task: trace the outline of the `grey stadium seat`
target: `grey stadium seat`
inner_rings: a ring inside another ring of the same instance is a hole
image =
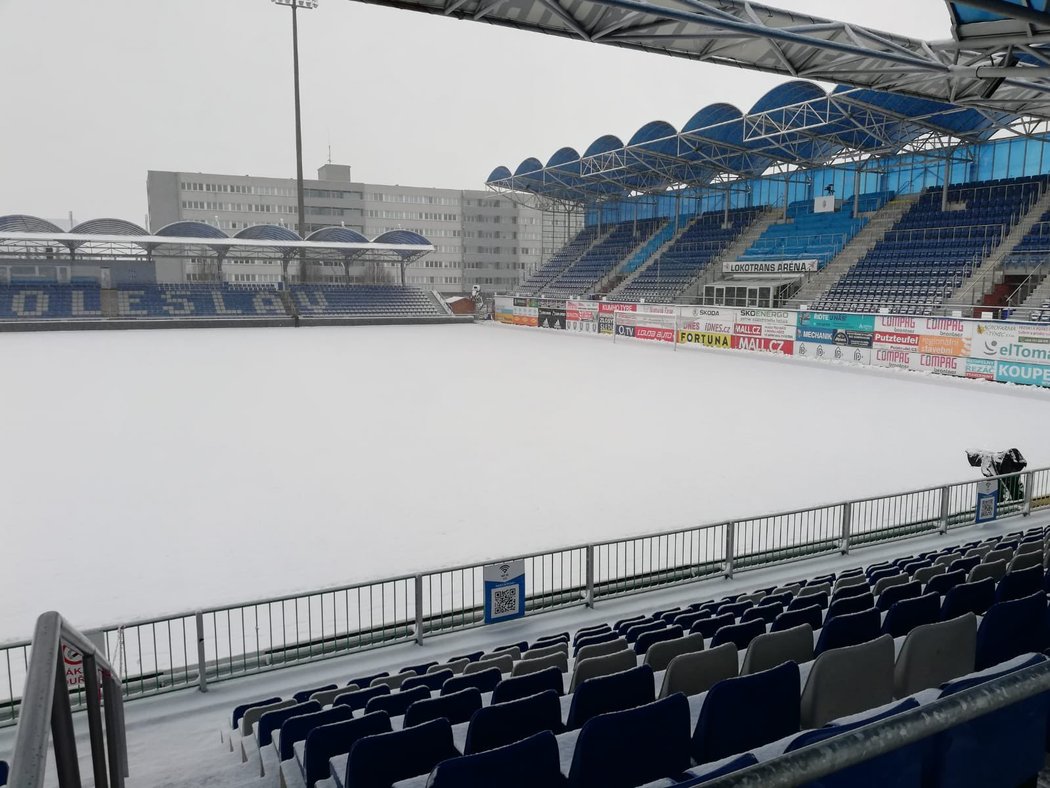
[[[649,647],[642,664],[648,664],[655,671],[665,670],[673,659],[679,655],[697,652],[704,650],[704,638],[702,634],[696,633],[682,637],[656,643]]]
[[[672,660],[665,671],[663,683],[659,695],[661,699],[679,691],[688,696],[705,692],[718,682],[738,675],[738,651],[733,643],[726,643],[720,646],[703,651],[679,655]]]
[[[814,662],[802,693],[801,706],[801,723],[804,728],[820,727],[836,718],[853,714],[888,703],[894,699],[894,645],[892,636],[883,635],[866,643],[824,651]]]
[[[979,564],[970,571],[967,581],[973,582],[987,578],[991,578],[995,583],[1003,578],[1007,571],[1007,563],[1003,560],[996,561]]]
[[[588,679],[621,672],[638,666],[637,657],[631,649],[615,653],[576,661],[574,667],[569,692],[573,693],[578,686]]]
[[[882,578],[875,583],[873,594],[877,597],[886,589],[898,585],[904,584],[911,581],[911,577],[905,573]]]
[[[468,664],[470,664],[470,660],[464,657],[452,661],[431,666],[427,669],[427,673],[431,673],[446,669],[451,670],[457,675],[461,673]]]
[[[913,575],[913,580],[917,580],[925,585],[929,580],[936,576],[947,572],[947,566],[943,564],[938,564],[928,567],[923,567],[915,571]]]
[[[563,642],[556,644],[537,648],[533,648],[524,653],[523,659],[529,660],[542,658],[557,653],[562,653],[568,656],[568,642]]]
[[[511,672],[512,677],[530,674],[555,666],[562,673],[568,673],[568,658],[565,652],[559,650],[534,659],[526,659],[516,662],[513,666]]]
[[[808,624],[803,624],[791,628],[759,635],[753,639],[747,649],[740,671],[742,676],[766,670],[777,666],[787,661],[793,661],[801,664],[813,660],[814,650],[813,628]]]
[[[902,698],[925,689],[937,687],[945,682],[974,671],[976,646],[977,617],[972,613],[967,613],[952,620],[917,626],[906,637],[897,658],[894,673],[895,697]]]
[[[392,691],[400,689],[402,683],[407,679],[416,676],[412,673],[401,673],[396,675],[381,677],[374,679],[370,685],[372,687],[382,685],[388,686]]]
[[[263,706],[252,707],[245,711],[244,715],[241,719],[241,732],[243,736],[247,736],[251,734],[254,725],[260,718],[263,714],[297,705],[295,699],[286,699],[278,702]]]
[[[617,653],[625,650],[629,650],[630,646],[624,637],[618,639],[602,643],[585,646],[578,652],[575,659],[577,663],[583,660],[607,655]]]
[[[468,675],[495,667],[499,668],[503,674],[507,674],[511,672],[513,668],[514,660],[510,654],[501,652],[499,656],[493,656],[485,657],[475,662],[468,664],[463,671],[463,675]]]

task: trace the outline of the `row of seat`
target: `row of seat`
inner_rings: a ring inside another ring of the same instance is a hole
[[[547,284],[560,274],[569,265],[580,257],[598,238],[601,230],[600,225],[592,225],[583,228],[569,241],[536,269],[530,275],[518,288],[518,292],[527,295],[535,295]]]
[[[551,281],[542,288],[542,294],[551,297],[566,297],[589,294],[601,279],[627,259],[631,252],[658,232],[668,222],[666,218],[661,217],[620,222],[614,226],[610,233],[592,246]]]

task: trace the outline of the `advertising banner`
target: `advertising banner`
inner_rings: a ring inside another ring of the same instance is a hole
[[[978,358],[991,358],[1000,361],[1013,361],[1034,364],[1050,365],[1050,325],[1007,323],[995,323],[982,321],[975,324],[973,341],[972,356]]]
[[[730,334],[726,333],[719,333],[707,332],[690,329],[680,329],[678,332],[678,343],[682,345],[695,348],[702,347],[709,347],[727,349],[732,349],[732,338]]]
[[[797,314],[797,324],[799,328],[806,327],[830,329],[839,329],[860,332],[873,332],[875,328],[875,316],[851,313],[834,313],[803,311]]]
[[[517,298],[513,298],[514,324],[534,327],[538,326],[538,299]]]
[[[872,363],[878,366],[900,368],[956,376],[964,376],[966,367],[965,360],[957,357],[922,353],[905,349],[896,348],[892,349],[875,347]]]
[[[779,339],[749,336],[741,336],[734,334],[731,341],[733,349],[784,355],[794,355],[794,341],[789,339]]]
[[[811,343],[839,345],[845,347],[852,347],[870,349],[872,345],[873,334],[870,332],[841,329],[813,328],[801,327],[796,330],[796,340]]]
[[[744,337],[758,337],[794,340],[797,320],[795,312],[785,310],[744,308],[737,310],[737,315],[732,334]]]
[[[611,335],[614,331],[614,315],[618,312],[633,312],[637,311],[637,305],[633,304],[608,302],[601,302],[598,306],[598,324],[600,333]]]
[[[870,365],[873,357],[871,348],[850,347],[819,342],[802,341],[798,339],[794,342],[793,355],[799,358],[812,358],[817,360],[846,362],[863,365]]]
[[[818,271],[820,262],[816,259],[801,259],[799,260],[760,261],[723,261],[723,272],[730,274],[761,274],[770,275],[798,274]]]
[[[996,362],[991,360],[969,358],[965,360],[964,376],[968,378],[977,379],[982,379],[992,381],[996,380]]]
[[[499,564],[485,565],[483,571],[484,593],[484,623],[488,624],[523,617],[525,613],[525,574],[524,561],[520,559]]]
[[[1050,387],[1050,366],[1039,365],[1021,362],[997,361],[996,365],[995,380],[1000,382]]]
[[[736,321],[737,313],[735,309],[721,307],[688,306],[680,308],[680,318],[679,327],[684,330],[693,330],[706,333],[724,334],[729,335],[733,333],[733,327]]]
[[[878,315],[876,319],[875,331],[878,337],[876,341],[880,347],[891,347],[906,348],[937,355],[948,355],[965,357],[970,354],[972,323],[956,318]]]
[[[509,324],[514,324],[514,298],[506,296],[497,296],[495,299],[495,310],[494,308],[495,319],[499,322]]]
[[[615,314],[615,336],[648,341],[653,341],[674,343],[677,315],[664,313],[650,314],[639,312],[623,312]]]
[[[566,330],[587,333],[596,333],[598,329],[598,303],[589,301],[567,301],[566,306]]]
[[[566,329],[566,309],[565,302],[541,301],[538,310],[538,325],[543,328],[558,329]]]

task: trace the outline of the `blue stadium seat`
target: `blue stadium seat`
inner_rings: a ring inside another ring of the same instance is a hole
[[[828,609],[830,602],[830,595],[826,592],[819,592],[796,596],[788,603],[786,610],[791,611],[802,609],[816,605],[822,609]]]
[[[345,721],[352,718],[354,712],[347,706],[334,706],[329,709],[292,717],[285,720],[279,729],[279,757],[281,761],[291,759],[294,755],[293,746],[295,742],[305,740],[313,729],[329,724]]]
[[[890,610],[893,605],[902,600],[918,597],[922,594],[922,584],[916,581],[910,582],[888,588],[879,595],[876,606],[880,611],[885,612]]]
[[[475,673],[448,678],[441,686],[440,695],[447,695],[469,687],[477,688],[480,692],[485,693],[493,692],[502,679],[502,673],[498,667],[493,667]]]
[[[582,727],[587,721],[600,714],[631,708],[651,703],[655,698],[654,671],[647,665],[642,665],[635,668],[617,673],[589,679],[578,686],[573,694],[566,727],[571,730]]]
[[[503,746],[442,761],[433,770],[427,783],[427,788],[480,788],[484,786],[497,786],[501,788],[560,788],[565,785],[565,779],[560,770],[558,745],[553,733],[544,731]]]
[[[713,637],[716,632],[723,627],[734,624],[735,618],[732,613],[717,614],[711,618],[704,619],[694,622],[690,628],[690,633],[697,633],[702,634],[705,639]]]
[[[377,673],[352,679],[347,683],[347,686],[355,686],[359,689],[369,688],[373,680],[380,678],[387,678],[390,674],[386,671]]]
[[[305,714],[321,711],[322,707],[317,701],[306,701],[293,706],[265,713],[259,718],[257,730],[257,742],[260,747],[270,744],[272,740],[272,732],[280,729],[285,720]]]
[[[740,650],[744,650],[754,638],[766,632],[766,626],[763,620],[757,619],[744,623],[726,626],[719,629],[712,638],[710,646],[713,648],[728,642],[732,643]]]
[[[416,675],[409,678],[404,681],[401,686],[401,691],[412,689],[421,686],[433,691],[440,690],[443,684],[448,680],[454,677],[454,672],[450,669],[444,669],[421,675]]]
[[[691,769],[686,773],[691,776],[684,780],[676,783],[676,788],[689,788],[706,784],[716,779],[756,765],[759,760],[751,753],[744,754],[720,761]]]
[[[563,675],[557,667],[551,667],[534,673],[504,679],[494,688],[491,703],[504,703],[533,695],[548,690],[553,690],[560,696],[564,691],[564,682]]]
[[[713,612],[709,610],[702,610],[700,611],[693,611],[679,614],[674,617],[671,622],[674,625],[680,626],[685,630],[689,630],[695,622],[713,617]]]
[[[265,706],[275,703],[280,702],[282,698],[275,696],[262,700],[254,701],[236,706],[233,711],[232,716],[232,726],[235,731],[238,727],[241,719],[246,711],[251,708]]]
[[[967,582],[966,572],[960,571],[948,572],[931,578],[927,583],[925,587],[925,592],[934,592],[942,596],[946,595],[952,588],[961,583]]]
[[[1038,565],[1025,569],[1008,572],[997,585],[995,591],[995,602],[1011,601],[1025,597],[1038,592],[1043,589],[1043,569]]]
[[[896,638],[904,636],[917,626],[936,622],[940,620],[940,599],[936,593],[928,593],[921,596],[902,600],[894,604],[886,613],[882,626],[882,632]]]
[[[399,674],[410,673],[414,674],[416,676],[422,676],[426,674],[429,669],[438,665],[438,661],[429,661],[427,662],[415,665],[402,667],[399,671]]]
[[[3,786],[7,784],[9,772],[9,768],[6,761],[0,760],[0,786]]]
[[[431,698],[431,690],[425,686],[418,686],[408,689],[402,689],[398,692],[377,696],[370,699],[366,705],[364,710],[366,714],[378,711],[386,712],[391,718],[403,716],[411,705],[417,701]]]
[[[334,684],[329,684],[296,692],[293,697],[297,704],[302,704],[309,700],[314,693],[337,689],[338,685]]]
[[[770,627],[771,633],[793,628],[802,624],[808,624],[815,632],[822,627],[824,618],[823,610],[817,604],[808,607],[786,611],[778,616]]]
[[[421,725],[435,719],[444,718],[451,724],[457,724],[469,721],[474,712],[482,707],[481,692],[476,688],[467,688],[454,693],[417,701],[409,707],[404,716],[404,728]]]
[[[815,655],[819,656],[823,652],[831,649],[860,644],[874,639],[880,634],[881,624],[881,617],[878,610],[873,608],[864,611],[828,618],[821,629],[815,649]]]
[[[316,781],[328,778],[331,774],[329,760],[336,756],[349,753],[357,742],[364,738],[392,731],[389,715],[383,712],[375,712],[360,717],[315,728],[307,735],[303,767],[308,788],[313,788]]]
[[[494,703],[477,710],[470,720],[466,735],[465,754],[472,754],[501,747],[543,731],[550,731],[556,734],[563,731],[560,696],[552,690],[546,690],[538,694],[503,703]]]
[[[609,642],[619,639],[620,635],[615,631],[609,630],[584,637],[577,640],[574,647],[574,656],[582,647]]]
[[[718,682],[710,689],[705,699],[692,738],[691,755],[697,763],[706,763],[747,751],[797,732],[800,726],[800,675],[798,665],[793,662],[787,662],[775,668]]]
[[[741,617],[741,623],[746,623],[753,620],[760,620],[767,624],[771,624],[780,613],[784,612],[784,604],[779,602],[768,602],[763,600],[761,604],[744,611]]]
[[[386,695],[391,693],[390,687],[386,685],[378,685],[373,687],[348,692],[339,696],[333,701],[333,705],[344,705],[348,706],[353,710],[364,709],[367,705],[368,701],[375,697],[382,695]]]
[[[656,643],[682,637],[684,633],[683,627],[675,625],[676,626],[666,626],[660,629],[646,632],[639,636],[634,644],[633,649],[636,654],[643,655],[647,652],[650,646]]]
[[[837,599],[831,603],[827,613],[827,618],[831,618],[842,615],[856,613],[875,607],[875,600],[874,595],[870,593],[858,594],[844,598]]]
[[[460,756],[454,745],[451,725],[447,719],[437,718],[423,723],[387,733],[381,733],[358,739],[351,750],[346,772],[345,785],[354,788],[389,788],[397,781],[429,773],[442,761]]]
[[[951,588],[944,597],[941,608],[941,620],[947,620],[955,618],[967,612],[971,612],[982,616],[995,601],[995,583],[990,577],[982,580],[958,584]]]
[[[1041,592],[1021,599],[993,604],[986,612],[979,625],[977,635],[975,667],[980,671],[1029,652],[1041,652],[1047,645],[1047,596]]]
[[[573,788],[631,788],[654,780],[681,775],[689,765],[689,706],[685,696],[677,693],[664,699],[625,710],[601,714],[588,720],[579,734],[570,767],[568,784]]]

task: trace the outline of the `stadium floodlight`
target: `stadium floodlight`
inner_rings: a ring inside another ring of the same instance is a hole
[[[319,0],[272,0],[273,4],[291,7],[292,17],[294,104],[296,143],[298,230],[300,237],[306,238],[302,150],[299,66],[297,22],[297,10],[301,8],[309,10],[316,9],[318,4]],[[305,267],[301,265],[300,277],[303,278]]]

